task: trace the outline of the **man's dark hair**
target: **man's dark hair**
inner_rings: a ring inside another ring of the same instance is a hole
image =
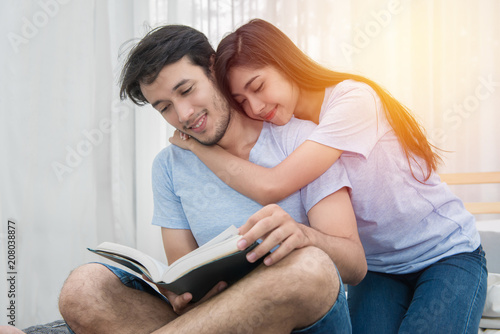
[[[187,26],[181,25],[168,25],[153,29],[131,50],[122,71],[120,79],[121,84],[120,93],[120,98],[123,100],[129,97],[136,105],[146,105],[148,102],[141,92],[140,84],[150,84],[154,82],[158,76],[160,71],[167,65],[174,63],[187,56],[194,65],[198,65],[204,69],[206,74],[210,77],[211,56],[216,54],[205,35],[197,30]]]

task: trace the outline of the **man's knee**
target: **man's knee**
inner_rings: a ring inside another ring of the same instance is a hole
[[[265,283],[273,293],[273,300],[276,302],[283,302],[309,306],[316,310],[320,309],[326,311],[334,304],[340,287],[340,283],[336,269],[330,257],[323,251],[315,247],[304,247],[306,248],[296,249],[281,261],[274,265],[275,267],[268,275]]]
[[[78,313],[83,312],[89,312],[99,299],[98,294],[102,291],[106,284],[116,283],[119,282],[118,278],[108,269],[104,266],[96,263],[82,265],[74,270],[68,277],[63,285],[59,298],[59,309],[61,314],[65,319],[69,318]]]
[[[301,327],[309,325],[316,321],[329,311],[336,301],[340,287],[340,282],[338,274],[331,258],[323,251],[315,247],[305,247],[294,251],[286,257],[282,267],[278,273],[279,277],[275,279],[270,290],[280,293],[274,293],[271,299],[274,303],[279,303],[283,302],[293,309],[298,308],[290,314],[299,314],[297,326]],[[279,295],[285,298],[281,301]]]
[[[305,247],[294,252],[295,257],[292,262],[292,266],[289,270],[293,273],[293,277],[299,280],[306,295],[313,296],[318,295],[319,293],[331,296],[338,294],[340,284],[338,274],[332,260],[325,252],[318,248],[314,247]]]

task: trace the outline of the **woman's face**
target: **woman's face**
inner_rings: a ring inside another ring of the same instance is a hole
[[[284,125],[291,119],[298,101],[299,93],[299,87],[272,66],[268,66],[257,69],[237,66],[232,68],[229,72],[229,79],[231,92],[235,100],[240,104],[247,115],[251,118],[270,122],[279,125]]]

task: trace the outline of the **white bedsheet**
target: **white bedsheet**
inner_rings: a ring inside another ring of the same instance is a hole
[[[476,225],[480,234],[481,238],[482,245],[486,255],[488,270],[491,273],[500,273],[500,219],[496,220],[477,221]]]
[[[488,280],[488,289],[486,302],[482,318],[480,322],[480,328],[479,333],[484,334],[500,334],[500,220],[495,220],[477,221],[476,225],[481,236],[481,240],[483,248],[486,254],[487,264],[489,273]]]

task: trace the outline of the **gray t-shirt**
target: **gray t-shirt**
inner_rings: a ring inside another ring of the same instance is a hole
[[[199,245],[204,244],[232,224],[238,227],[245,223],[248,218],[263,206],[242,195],[225,184],[196,157],[192,152],[170,145],[159,153],[153,162],[152,179],[154,199],[154,207],[153,224],[171,229],[190,229]],[[286,126],[277,126],[264,122],[260,136],[251,151],[249,161],[267,167],[273,167],[282,161],[305,140],[315,127],[314,123],[293,118]],[[324,174],[307,186],[278,203],[297,222],[308,225],[307,212],[316,204],[324,198],[344,187],[351,187],[342,163],[336,163]]]
[[[441,182],[439,176],[434,172],[424,185],[413,177],[408,162],[396,135],[386,117],[380,98],[369,85],[351,80],[346,80],[326,90],[320,116],[320,123],[308,139],[344,151],[339,160],[345,167],[352,186],[351,199],[357,220],[359,234],[365,250],[369,270],[373,271],[399,274],[416,272],[445,257],[459,253],[474,251],[480,244],[480,238],[475,226],[474,217],[466,211],[461,200],[454,195],[446,184]],[[422,172],[419,166],[413,163],[412,169],[416,176],[423,181]],[[425,162],[417,157],[416,159],[425,170]]]

